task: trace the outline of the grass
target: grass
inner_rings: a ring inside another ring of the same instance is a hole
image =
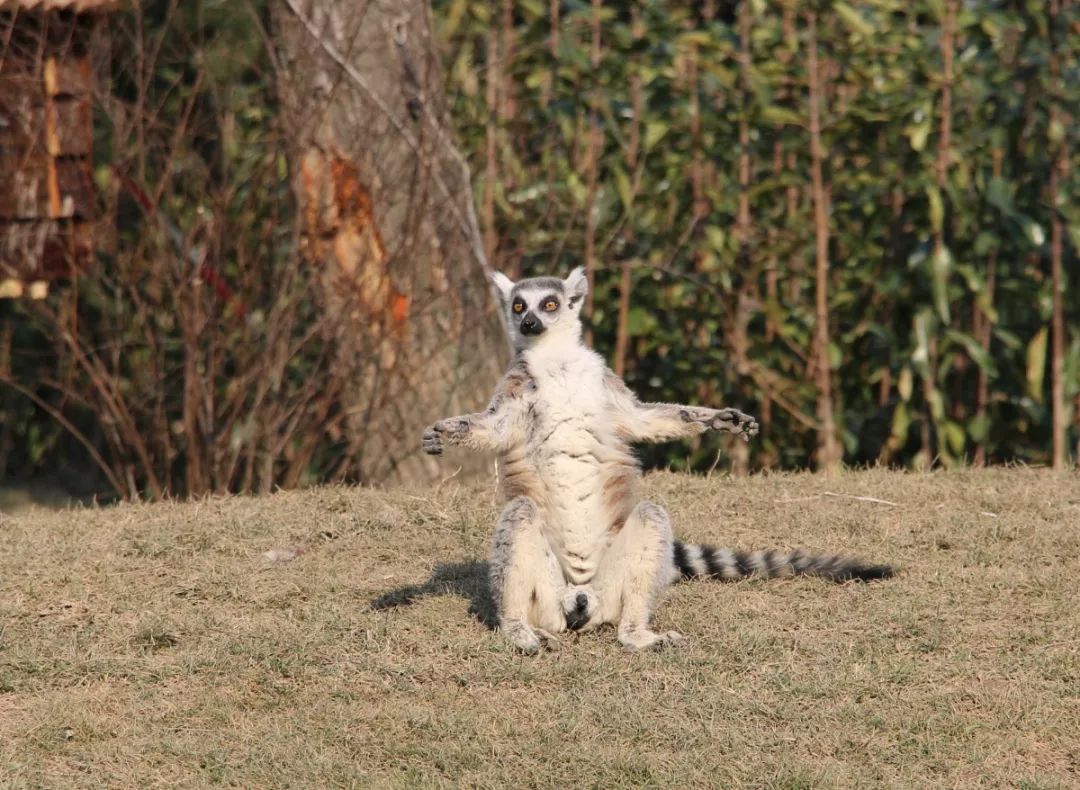
[[[408,492],[336,488],[176,504],[136,505],[0,517],[0,785],[7,787],[321,786],[638,787],[1080,787],[1080,476],[1015,469],[920,475],[868,470],[827,479],[804,474],[728,479],[657,474],[646,478],[650,496],[669,507],[682,538],[746,547],[791,546],[842,550],[901,565],[900,577],[881,584],[837,586],[815,580],[683,584],[671,589],[657,615],[657,627],[682,631],[689,641],[667,652],[637,655],[621,653],[610,630],[566,638],[562,650],[532,658],[516,655],[484,624],[483,560],[497,510],[487,487]],[[303,551],[293,561],[266,561],[265,551]],[[835,494],[890,500],[885,504]]]

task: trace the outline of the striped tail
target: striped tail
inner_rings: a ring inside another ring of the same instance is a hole
[[[690,544],[675,540],[674,545],[674,563],[682,578],[712,578],[727,581],[734,581],[757,575],[766,578],[779,578],[801,575],[817,576],[840,582],[855,580],[867,581],[890,578],[895,570],[889,565],[869,565],[849,556],[825,554],[817,556],[799,548],[793,551],[775,550],[745,552],[705,545]]]

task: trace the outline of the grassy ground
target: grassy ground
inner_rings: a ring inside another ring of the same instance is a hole
[[[647,478],[649,494],[669,507],[682,537],[746,547],[791,546],[843,550],[901,565],[900,578],[881,584],[837,586],[814,580],[684,584],[672,589],[658,613],[658,626],[686,633],[688,642],[660,654],[621,653],[610,630],[568,638],[560,651],[530,658],[512,654],[469,608],[483,608],[483,556],[496,513],[490,490],[454,488],[412,493],[333,488],[244,499],[0,516],[0,786],[449,786],[624,787],[652,785],[776,787],[1080,787],[1080,477],[1028,470],[913,475],[875,471],[824,478],[775,474],[737,481],[660,474]],[[292,561],[264,559],[266,551],[306,549]]]

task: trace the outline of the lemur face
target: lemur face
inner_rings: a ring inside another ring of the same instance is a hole
[[[580,311],[588,288],[583,268],[577,268],[564,280],[551,277],[530,278],[514,283],[499,272],[493,275],[493,280],[499,290],[516,347],[521,347],[550,331],[554,333],[569,331],[576,336],[580,331]]]

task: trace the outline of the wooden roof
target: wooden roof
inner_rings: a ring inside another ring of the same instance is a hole
[[[120,0],[0,0],[0,11],[26,10],[31,11],[73,11],[77,13],[95,12],[112,10],[120,4]]]

